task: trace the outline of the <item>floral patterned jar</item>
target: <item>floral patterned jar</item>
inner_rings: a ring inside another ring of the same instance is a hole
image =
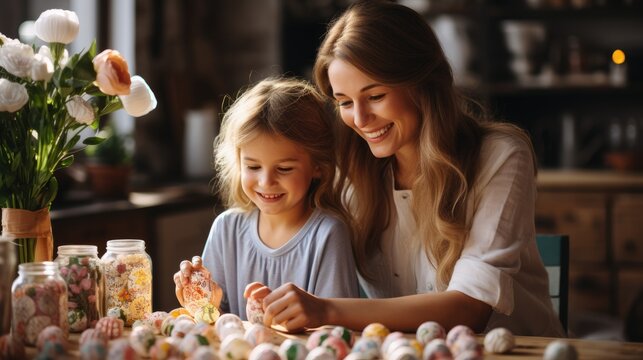
[[[147,314],[152,313],[152,262],[150,257],[145,251],[145,244],[144,240],[124,239],[108,240],[107,245],[107,250],[101,259],[103,263],[105,284],[105,308],[107,312],[121,314],[126,325],[130,326],[137,320],[143,320]]]
[[[19,265],[18,276],[12,286],[12,334],[26,345],[35,345],[38,335],[44,328],[50,325],[55,325],[63,329],[64,333],[68,334],[67,307],[67,286],[59,271],[59,267],[56,262],[42,262],[24,263]]]
[[[97,255],[97,247],[92,245],[66,245],[58,247],[58,256],[54,261],[59,264],[61,277],[66,281],[68,292],[68,319],[70,332],[81,332],[86,329],[94,326],[103,313],[102,304],[103,300],[102,287],[102,267],[101,262]]]

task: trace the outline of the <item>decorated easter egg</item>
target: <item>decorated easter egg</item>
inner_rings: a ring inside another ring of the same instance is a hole
[[[494,353],[506,353],[512,350],[515,346],[515,339],[512,333],[508,329],[504,328],[496,328],[487,333],[484,339],[484,347],[487,352]]]
[[[192,316],[188,314],[181,314],[176,317],[176,321],[185,320],[195,324],[197,323],[196,319]]]
[[[401,347],[406,347],[410,348],[416,352],[415,356],[419,358],[422,353],[422,349],[420,344],[415,340],[410,339],[404,337],[398,338],[394,340],[388,345],[386,353],[384,353],[385,357],[390,357],[392,353]]]
[[[390,360],[420,360],[417,350],[409,346],[401,346],[391,350],[391,351],[387,359]]]
[[[200,346],[190,355],[190,360],[218,360],[220,359],[215,350],[212,348],[208,346]]]
[[[104,342],[100,339],[94,338],[86,340],[80,347],[79,350],[80,359],[85,360],[102,360],[106,359],[107,353],[107,342]],[[92,329],[86,329],[89,330],[94,330]]]
[[[261,343],[252,349],[249,355],[248,360],[281,360],[281,359],[278,353],[278,347],[270,343]]]
[[[306,344],[307,349],[310,351],[315,348],[321,345],[325,339],[329,337],[330,335],[330,330],[326,329],[321,329],[314,331],[308,338]]]
[[[243,329],[243,323],[240,317],[235,314],[229,313],[225,313],[227,314],[223,314],[216,320],[215,325],[215,329],[217,333],[221,338],[221,328],[222,328],[227,325],[230,324],[239,328]]]
[[[362,337],[374,337],[379,339],[383,342],[387,335],[389,335],[390,331],[387,327],[380,323],[371,323],[364,328],[362,332]]]
[[[163,322],[169,315],[170,314],[164,311],[155,311],[154,313],[148,314],[146,318],[150,323],[154,329],[156,334],[161,334],[161,327]]]
[[[428,321],[423,323],[417,328],[416,335],[416,339],[424,346],[429,342],[434,339],[439,338],[446,339],[446,332],[444,328],[439,323],[432,321]]]
[[[483,352],[483,347],[479,344],[477,339],[473,336],[463,334],[457,338],[451,347],[451,351],[453,355],[457,358],[461,354],[465,352],[469,352],[473,351],[482,356]]]
[[[39,360],[52,359],[57,359],[62,357],[66,352],[64,345],[57,341],[45,340],[40,350],[35,359]]]
[[[163,321],[161,327],[161,334],[165,336],[170,336],[174,327],[174,323],[176,322],[176,318],[171,316],[167,316]]]
[[[126,338],[120,338],[114,340],[109,343],[107,359],[111,360],[131,360],[140,359],[137,353]]]
[[[169,315],[175,318],[179,316],[180,315],[191,315],[189,311],[185,308],[181,307],[173,309],[169,313]]]
[[[204,323],[197,323],[194,327],[189,333],[201,335],[207,340],[209,344],[213,344],[219,341],[218,335],[216,333],[214,326]]]
[[[103,342],[106,346],[109,340],[109,336],[106,334],[102,332],[95,329],[90,328],[85,330],[81,333],[79,340],[79,346],[82,347],[82,345],[86,342],[90,340],[97,340]]]
[[[355,343],[352,348],[351,352],[360,353],[361,358],[373,359],[381,357],[380,347],[380,343],[377,338],[369,337],[360,337]]]
[[[185,357],[189,357],[198,347],[202,346],[206,346],[210,345],[208,340],[204,336],[197,334],[193,333],[189,333],[184,337],[182,338],[179,344],[179,350]]]
[[[183,319],[177,318],[174,323],[174,326],[171,332],[170,336],[182,338],[193,329],[196,324],[192,321],[187,319]]]
[[[343,359],[346,360],[372,360],[376,358],[369,357],[365,354],[360,352],[351,352]]]
[[[308,354],[308,350],[305,343],[299,339],[287,339],[282,342],[279,348],[279,354],[283,360],[304,360]]]
[[[220,349],[220,357],[230,360],[234,360],[247,359],[249,354],[253,347],[244,339],[242,334],[231,334],[224,339],[221,344]]]
[[[446,343],[450,348],[456,340],[461,336],[464,335],[475,336],[474,332],[467,326],[465,325],[458,325],[454,327],[447,333],[446,342]]]
[[[247,299],[246,308],[246,314],[247,318],[250,323],[259,323],[263,324],[264,314],[262,303],[254,298],[255,297],[251,297]]]
[[[155,343],[156,339],[153,328],[148,325],[142,325],[132,329],[129,338],[130,344],[139,355],[143,357],[149,357],[150,349]]]
[[[574,360],[578,359],[578,353],[575,347],[569,343],[563,340],[555,340],[550,342],[545,349],[543,356],[543,360]]]
[[[336,359],[341,360],[351,351],[347,343],[341,338],[331,335],[322,342],[321,346],[329,348],[334,354]]]
[[[404,338],[404,334],[401,332],[397,331],[389,333],[385,338],[381,346],[381,348],[382,354],[386,357],[388,353],[388,348],[391,343],[396,340],[402,338]]]
[[[259,344],[272,342],[275,335],[273,330],[259,323],[255,323],[250,326],[245,332],[244,339],[250,343],[253,347]]]
[[[305,359],[306,360],[336,360],[334,353],[328,348],[326,347],[320,346],[312,349],[308,354]]]
[[[195,320],[199,322],[203,322],[209,324],[214,324],[217,320],[219,318],[220,314],[219,310],[212,304],[205,304],[196,310],[194,316]]]
[[[113,307],[107,310],[107,316],[117,318],[123,320],[124,322],[126,321],[126,317],[125,313],[123,309],[119,307]]]
[[[67,314],[69,326],[70,331],[75,332],[80,332],[88,327],[88,319],[87,315],[84,310],[80,308],[74,309],[69,309]]]
[[[234,323],[228,323],[218,329],[220,330],[218,334],[218,335],[221,340],[222,341],[229,336],[234,335],[239,335],[243,338],[245,334],[245,330],[243,326],[240,327],[238,324]]]
[[[452,359],[452,354],[444,339],[436,338],[438,339],[431,340],[424,348],[423,354],[422,356],[423,360],[431,360],[448,359]]]
[[[44,328],[37,337],[36,346],[39,351],[42,351],[44,346],[45,342],[49,342],[55,344],[59,344],[65,351],[68,347],[67,337],[64,332],[59,326],[51,325]]]
[[[454,360],[482,360],[484,359],[484,355],[479,352],[475,350],[464,350],[466,351],[460,353],[459,355],[454,358]]]
[[[111,339],[114,339],[118,338],[122,335],[124,326],[124,321],[118,318],[114,317],[107,316],[99,319],[96,325],[95,330],[96,330],[105,334]]]
[[[7,334],[0,337],[0,359],[26,359],[26,353],[24,344],[15,336],[12,336],[11,334]]]
[[[28,321],[25,329],[25,333],[24,333],[27,344],[35,344],[38,336],[43,329],[52,324],[52,319],[50,316],[40,315],[31,317]]]
[[[355,337],[353,332],[350,330],[342,326],[335,326],[331,331],[331,335],[338,337],[342,339],[346,342],[349,347],[353,347]]]
[[[181,339],[177,338],[169,337],[165,337],[156,339],[155,343],[150,350],[150,355],[152,359],[163,360],[168,359],[172,357],[179,357],[180,355],[179,346]]]

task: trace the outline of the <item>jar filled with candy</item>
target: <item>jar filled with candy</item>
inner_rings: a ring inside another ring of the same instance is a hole
[[[39,334],[46,326],[55,325],[61,328],[67,337],[68,332],[67,309],[67,285],[60,275],[58,263],[53,262],[20,263],[18,270],[18,276],[12,286],[12,334],[26,345],[35,345]]]
[[[143,320],[147,314],[152,313],[152,262],[150,257],[145,251],[145,244],[144,240],[126,239],[108,240],[107,245],[107,250],[101,259],[103,264],[104,271],[105,299],[105,308],[108,313],[117,314],[124,320],[126,325],[130,326],[137,320]]]
[[[59,264],[61,277],[66,281],[68,292],[68,319],[70,332],[81,332],[86,329],[94,326],[103,313],[102,304],[103,300],[102,287],[102,266],[97,254],[97,247],[92,245],[67,245],[58,247],[58,256],[54,261]]]

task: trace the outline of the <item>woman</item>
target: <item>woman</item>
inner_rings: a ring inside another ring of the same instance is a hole
[[[263,299],[266,324],[278,323],[289,329],[335,324],[357,329],[376,321],[396,330],[413,331],[424,321],[434,320],[449,328],[462,323],[479,332],[502,326],[522,335],[565,336],[549,299],[547,276],[535,242],[534,214],[536,165],[530,140],[524,132],[512,125],[487,121],[471,110],[471,104],[458,95],[449,65],[434,34],[423,18],[409,8],[391,2],[363,1],[356,3],[332,24],[319,50],[314,69],[315,80],[321,91],[336,102],[339,114],[346,126],[340,136],[341,172],[350,185],[346,194],[352,210],[356,231],[353,247],[362,287],[370,299],[324,299],[315,297],[290,284],[271,291],[262,288],[249,295]]]

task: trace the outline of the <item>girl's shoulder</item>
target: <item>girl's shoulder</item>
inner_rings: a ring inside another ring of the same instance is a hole
[[[246,211],[239,208],[230,208],[217,215],[214,221],[215,225],[224,226],[228,226],[232,224],[244,223],[253,218],[255,210],[250,211]]]

